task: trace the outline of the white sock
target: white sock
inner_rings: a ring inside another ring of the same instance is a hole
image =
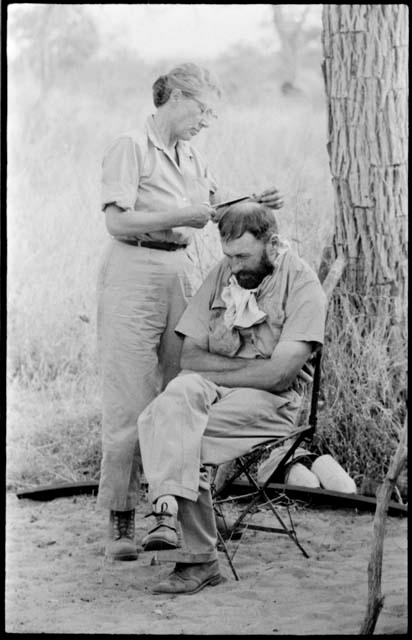
[[[175,497],[171,495],[162,495],[154,502],[153,506],[155,513],[159,513],[166,510],[171,514],[176,515],[178,510],[178,505]]]

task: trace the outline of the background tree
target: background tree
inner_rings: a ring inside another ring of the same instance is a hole
[[[408,72],[408,10],[406,5],[323,5],[322,14],[323,67],[328,119],[327,146],[335,203],[334,229],[330,258],[342,256],[347,266],[329,308],[334,321],[330,324],[327,367],[326,406],[330,406],[321,429],[323,442],[328,446],[331,440],[331,420],[336,438],[333,453],[338,459],[345,457],[345,451],[352,451],[352,460],[346,461],[358,476],[361,492],[368,492],[364,484],[380,482],[398,438],[406,413],[406,383],[407,233],[407,212]]]
[[[336,256],[343,255],[348,264],[344,277],[356,311],[369,320],[368,327],[373,326],[378,316],[387,316],[388,332],[392,328],[403,331],[406,323],[407,281],[407,160],[408,124],[408,5],[390,4],[362,5],[323,5],[323,66],[328,112],[328,148],[335,199],[335,229],[333,249]]]
[[[286,95],[300,93],[300,88],[298,85],[298,75],[301,59],[304,53],[312,43],[318,43],[320,36],[320,30],[318,24],[310,24],[309,20],[313,5],[286,5],[276,4],[272,6],[273,22],[280,42],[281,74],[282,72],[281,85],[282,92]]]
[[[9,11],[8,37],[11,47],[17,52],[10,67],[15,71],[19,70],[34,79],[33,100],[22,125],[26,140],[30,143],[45,136],[51,127],[50,114],[54,108],[49,104],[50,90],[64,84],[71,75],[76,75],[93,57],[99,48],[99,35],[93,20],[87,13],[86,7],[75,5],[53,4],[24,4],[14,6],[13,11]]]
[[[31,70],[35,72],[40,81],[41,94],[44,94],[54,82],[58,73],[82,64],[87,60],[97,51],[99,43],[97,30],[92,20],[87,14],[85,7],[73,5],[55,4],[33,5],[28,4],[15,8],[10,15],[8,37],[20,51],[20,58],[27,60]]]
[[[333,253],[345,259],[347,267],[343,275],[344,288],[335,295],[334,322],[345,332],[344,323],[353,324],[344,346],[354,362],[353,353],[371,337],[376,350],[390,355],[386,398],[381,385],[377,385],[367,411],[378,425],[377,434],[380,438],[386,426],[380,417],[385,411],[390,414],[395,433],[391,448],[397,442],[397,448],[390,462],[387,475],[378,492],[374,526],[372,551],[368,569],[369,596],[366,614],[360,634],[373,633],[384,599],[381,593],[381,582],[384,528],[390,498],[407,456],[406,421],[402,431],[402,414],[406,415],[406,384],[404,373],[397,365],[398,354],[406,352],[407,258],[407,208],[408,76],[408,10],[406,5],[323,5],[323,66],[328,112],[328,148],[335,198],[335,230],[333,240]],[[350,412],[355,408],[347,401],[347,413],[344,417],[344,427],[360,429]],[[355,403],[358,392],[355,366],[345,385],[354,388]],[[388,390],[393,397],[400,397],[399,410],[391,412]],[[375,377],[372,370],[366,373],[366,379]]]

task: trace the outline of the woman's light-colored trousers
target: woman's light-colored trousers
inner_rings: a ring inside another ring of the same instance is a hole
[[[274,436],[286,435],[293,429],[302,398],[296,391],[289,391],[279,395],[251,388],[229,388],[215,385],[198,374],[184,371],[169,383],[165,390],[141,413],[138,422],[140,443],[144,472],[149,484],[150,500],[155,501],[159,496],[169,494],[178,497],[178,518],[181,526],[183,562],[207,562],[216,558],[216,527],[207,473],[201,466],[205,464],[221,464],[248,452],[254,446]]]
[[[99,362],[102,380],[102,399],[103,407],[101,476],[98,497],[98,504],[111,510],[132,510],[139,500],[141,460],[138,439],[137,418],[143,410],[178,372],[182,340],[175,334],[174,329],[192,294],[190,275],[194,265],[183,250],[168,251],[132,246],[113,239],[106,250],[100,270],[98,282],[98,312],[97,321]]]

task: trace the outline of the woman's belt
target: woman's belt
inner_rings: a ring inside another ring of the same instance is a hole
[[[121,239],[120,241],[133,246],[138,246],[155,249],[169,251],[173,251],[186,248],[188,244],[181,244],[168,242],[156,241],[148,241],[131,238],[129,239]]]

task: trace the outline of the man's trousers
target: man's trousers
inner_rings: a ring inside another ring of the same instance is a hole
[[[230,388],[219,386],[196,373],[184,371],[169,383],[165,390],[141,412],[138,422],[139,436],[143,467],[149,486],[149,498],[153,501],[165,494],[176,496],[183,543],[182,548],[189,562],[206,562],[216,558],[216,529],[208,477],[203,465],[224,463],[248,452],[253,446],[273,437],[287,435],[294,427],[302,397],[293,389],[279,394],[250,388]]]

